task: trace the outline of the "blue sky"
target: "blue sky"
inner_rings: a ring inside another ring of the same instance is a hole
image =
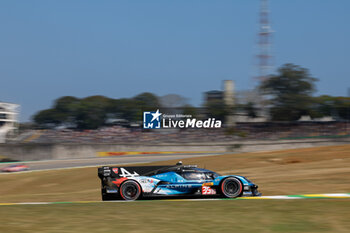
[[[204,91],[221,88],[221,81],[225,79],[235,79],[237,90],[252,89],[256,84],[252,77],[256,74],[254,55],[257,53],[256,38],[258,23],[259,0],[253,0],[110,0],[93,1],[87,0],[29,0],[1,0],[0,5],[0,100],[21,104],[21,121],[28,121],[35,112],[50,107],[55,98],[67,95],[82,97],[93,95],[103,95],[114,98],[131,97],[139,93],[147,91],[160,95],[175,93],[188,97],[193,105],[201,105]],[[273,36],[273,51],[275,67],[291,62],[309,69],[312,75],[320,80],[317,84],[318,94],[346,95],[349,86],[350,36],[350,0],[270,0],[272,28],[275,32]]]

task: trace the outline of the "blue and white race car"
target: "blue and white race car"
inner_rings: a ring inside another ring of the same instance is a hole
[[[192,197],[197,196],[206,196],[215,197],[234,198],[242,196],[261,196],[257,189],[259,187],[245,177],[236,175],[228,175],[222,176],[210,170],[199,168],[195,165],[184,165],[180,162],[172,166],[149,166],[127,167],[111,167],[105,166],[98,169],[98,175],[101,180],[102,201],[119,199],[128,200],[136,200],[141,198],[167,196],[188,196]]]

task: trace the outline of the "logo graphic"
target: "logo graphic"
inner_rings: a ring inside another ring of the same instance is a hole
[[[159,113],[159,109],[155,112],[143,112],[143,128],[146,129],[157,129],[161,128],[161,117],[162,113]]]
[[[222,124],[221,120],[218,120],[214,118],[201,119],[193,118],[192,115],[177,114],[172,114],[160,113],[159,110],[155,111],[143,112],[143,129],[157,129],[164,128],[162,129],[171,128],[221,128]]]

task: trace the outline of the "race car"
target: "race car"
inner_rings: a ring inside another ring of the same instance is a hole
[[[213,197],[234,198],[242,196],[259,196],[262,194],[258,192],[258,186],[245,177],[236,175],[220,175],[215,172],[205,169],[196,167],[198,165],[184,165],[180,162],[175,165],[163,166],[148,166],[126,167],[110,167],[106,166],[98,168],[98,176],[101,181],[101,192],[103,201],[120,199],[130,201],[145,198],[173,196],[194,197],[194,196],[203,197],[207,196]]]
[[[29,170],[29,167],[27,165],[15,164],[13,165],[12,165],[5,167],[1,169],[1,172],[19,172]]]

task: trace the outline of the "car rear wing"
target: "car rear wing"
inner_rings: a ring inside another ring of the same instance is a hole
[[[98,168],[98,175],[101,180],[105,177],[117,178],[128,177],[134,177],[141,176],[154,175],[161,171],[163,171],[177,166],[141,166],[127,167],[129,166],[121,167],[113,167],[106,166]]]

